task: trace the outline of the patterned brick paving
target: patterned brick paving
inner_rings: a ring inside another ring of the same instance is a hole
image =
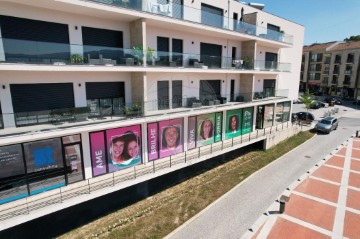
[[[331,237],[325,235],[318,232],[297,224],[281,218],[278,218],[267,238],[268,239],[286,239],[290,238],[295,239],[307,239],[311,238],[322,239],[330,239]]]
[[[328,165],[330,165],[342,168],[344,167],[344,162],[345,158],[340,156],[333,156],[325,163]]]
[[[274,239],[291,238],[299,239],[316,238],[331,238],[331,235],[336,228],[337,233],[343,232],[343,236],[352,239],[360,239],[360,173],[355,173],[360,171],[360,161],[351,158],[360,159],[360,139],[356,138],[348,145],[352,145],[351,152],[345,159],[347,147],[342,148],[314,172],[311,175],[316,178],[308,177],[296,187],[291,195],[283,216],[274,214],[270,215],[276,217],[276,222],[272,225],[264,224],[252,238],[257,238],[261,231],[270,232],[266,238]],[[340,196],[340,186],[335,183],[349,183],[341,186],[347,188],[346,201],[346,205],[344,205],[344,190]],[[337,221],[342,218],[344,224],[340,223],[335,223],[335,216]],[[342,179],[343,171],[345,176],[349,175],[348,180]],[[342,202],[342,207],[335,207],[336,204]],[[348,186],[354,187],[358,189],[348,188]],[[345,216],[338,212],[345,212]],[[271,227],[266,229],[266,226]]]
[[[338,201],[339,191],[339,186],[320,181],[309,178],[304,181],[297,187],[294,189],[295,191],[310,195],[319,198],[336,203]]]

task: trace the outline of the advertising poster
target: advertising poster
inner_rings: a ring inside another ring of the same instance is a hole
[[[222,112],[217,112],[219,113],[215,113],[215,142],[218,142],[222,140],[222,120],[223,120],[222,116]]]
[[[274,105],[272,104],[270,105],[265,105],[264,116],[264,128],[270,127],[273,126]]]
[[[148,124],[148,133],[147,131],[148,139],[148,160],[151,161],[159,158],[158,137],[159,139],[158,132],[158,123],[150,123],[152,124]]]
[[[140,164],[142,161],[141,154],[142,156],[141,135],[141,125],[136,125],[134,126],[130,126],[119,128],[114,129],[106,130],[106,138],[108,154],[108,162],[109,172],[113,172],[121,169]]]
[[[197,142],[196,146],[198,147],[208,145],[214,143],[214,133],[215,117],[215,113],[209,113],[211,114],[206,114],[198,116],[197,117],[197,123],[196,121],[197,127]]]
[[[106,173],[106,154],[104,136],[104,132],[97,132],[95,133],[90,133],[91,154],[92,168],[93,176],[96,176],[101,175]]]
[[[183,152],[183,118],[178,118],[180,119],[175,119],[163,121],[159,122],[159,128],[160,136],[159,134],[160,150],[160,158],[165,157],[179,153]]]
[[[242,125],[241,130],[242,134],[246,134],[252,132],[253,126],[253,107],[248,107],[250,108],[246,108],[242,109],[243,113],[242,121]]]
[[[226,120],[225,135],[225,139],[230,139],[241,135],[241,129],[240,131],[242,119],[242,110],[240,109],[236,109],[234,110],[228,110],[226,113]]]
[[[60,138],[51,139],[33,142],[25,143],[23,144],[24,148],[25,160],[26,158],[27,172],[29,173],[36,172],[53,169],[58,169],[63,168],[63,158],[61,146],[61,142]]]
[[[0,179],[18,175],[25,174],[25,166],[23,160],[22,146],[19,144],[16,145],[4,146],[0,147]]]
[[[195,148],[196,140],[196,117],[194,116],[192,116],[188,118],[188,140],[187,142],[188,146],[188,150]]]

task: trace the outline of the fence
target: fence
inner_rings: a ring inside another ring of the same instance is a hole
[[[15,201],[0,206],[0,221],[4,221],[20,215],[27,215],[36,210],[52,205],[61,203],[72,198],[84,195],[88,195],[99,190],[115,186],[130,180],[134,180],[140,177],[158,172],[161,170],[172,168],[176,165],[184,163],[187,164],[196,163],[204,160],[203,156],[209,156],[213,157],[237,148],[242,144],[248,144],[252,142],[263,138],[267,135],[293,127],[299,127],[290,123],[286,122],[268,128],[260,129],[244,135],[187,151],[182,153],[165,158],[148,162],[147,164],[140,165],[120,171],[115,172],[89,179],[50,191],[45,194],[40,194]],[[195,162],[191,161],[195,159],[199,159]]]

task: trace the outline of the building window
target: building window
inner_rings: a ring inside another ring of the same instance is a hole
[[[338,76],[336,75],[334,75],[331,83],[333,84],[337,84],[338,82]]]
[[[347,59],[347,63],[354,63],[354,54],[348,54]]]
[[[351,81],[351,75],[345,75],[343,85],[350,85]]]
[[[203,24],[221,28],[223,27],[223,9],[215,7],[210,5],[204,4],[202,2],[201,7],[201,23]]]
[[[352,65],[346,65],[346,68],[344,73],[347,74],[352,74]]]
[[[323,54],[321,53],[319,54],[312,54],[311,57],[311,61],[314,62],[321,62],[323,57]]]
[[[334,67],[333,74],[339,74],[339,70],[340,66],[339,65],[335,65]]]
[[[335,58],[335,64],[341,64],[341,55],[336,55]]]

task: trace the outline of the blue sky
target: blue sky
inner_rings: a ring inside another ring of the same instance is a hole
[[[276,15],[305,26],[305,35],[304,44],[308,45],[316,42],[321,43],[325,42],[342,40],[353,35],[360,35],[360,0],[252,0],[247,2],[265,3],[264,11]]]

